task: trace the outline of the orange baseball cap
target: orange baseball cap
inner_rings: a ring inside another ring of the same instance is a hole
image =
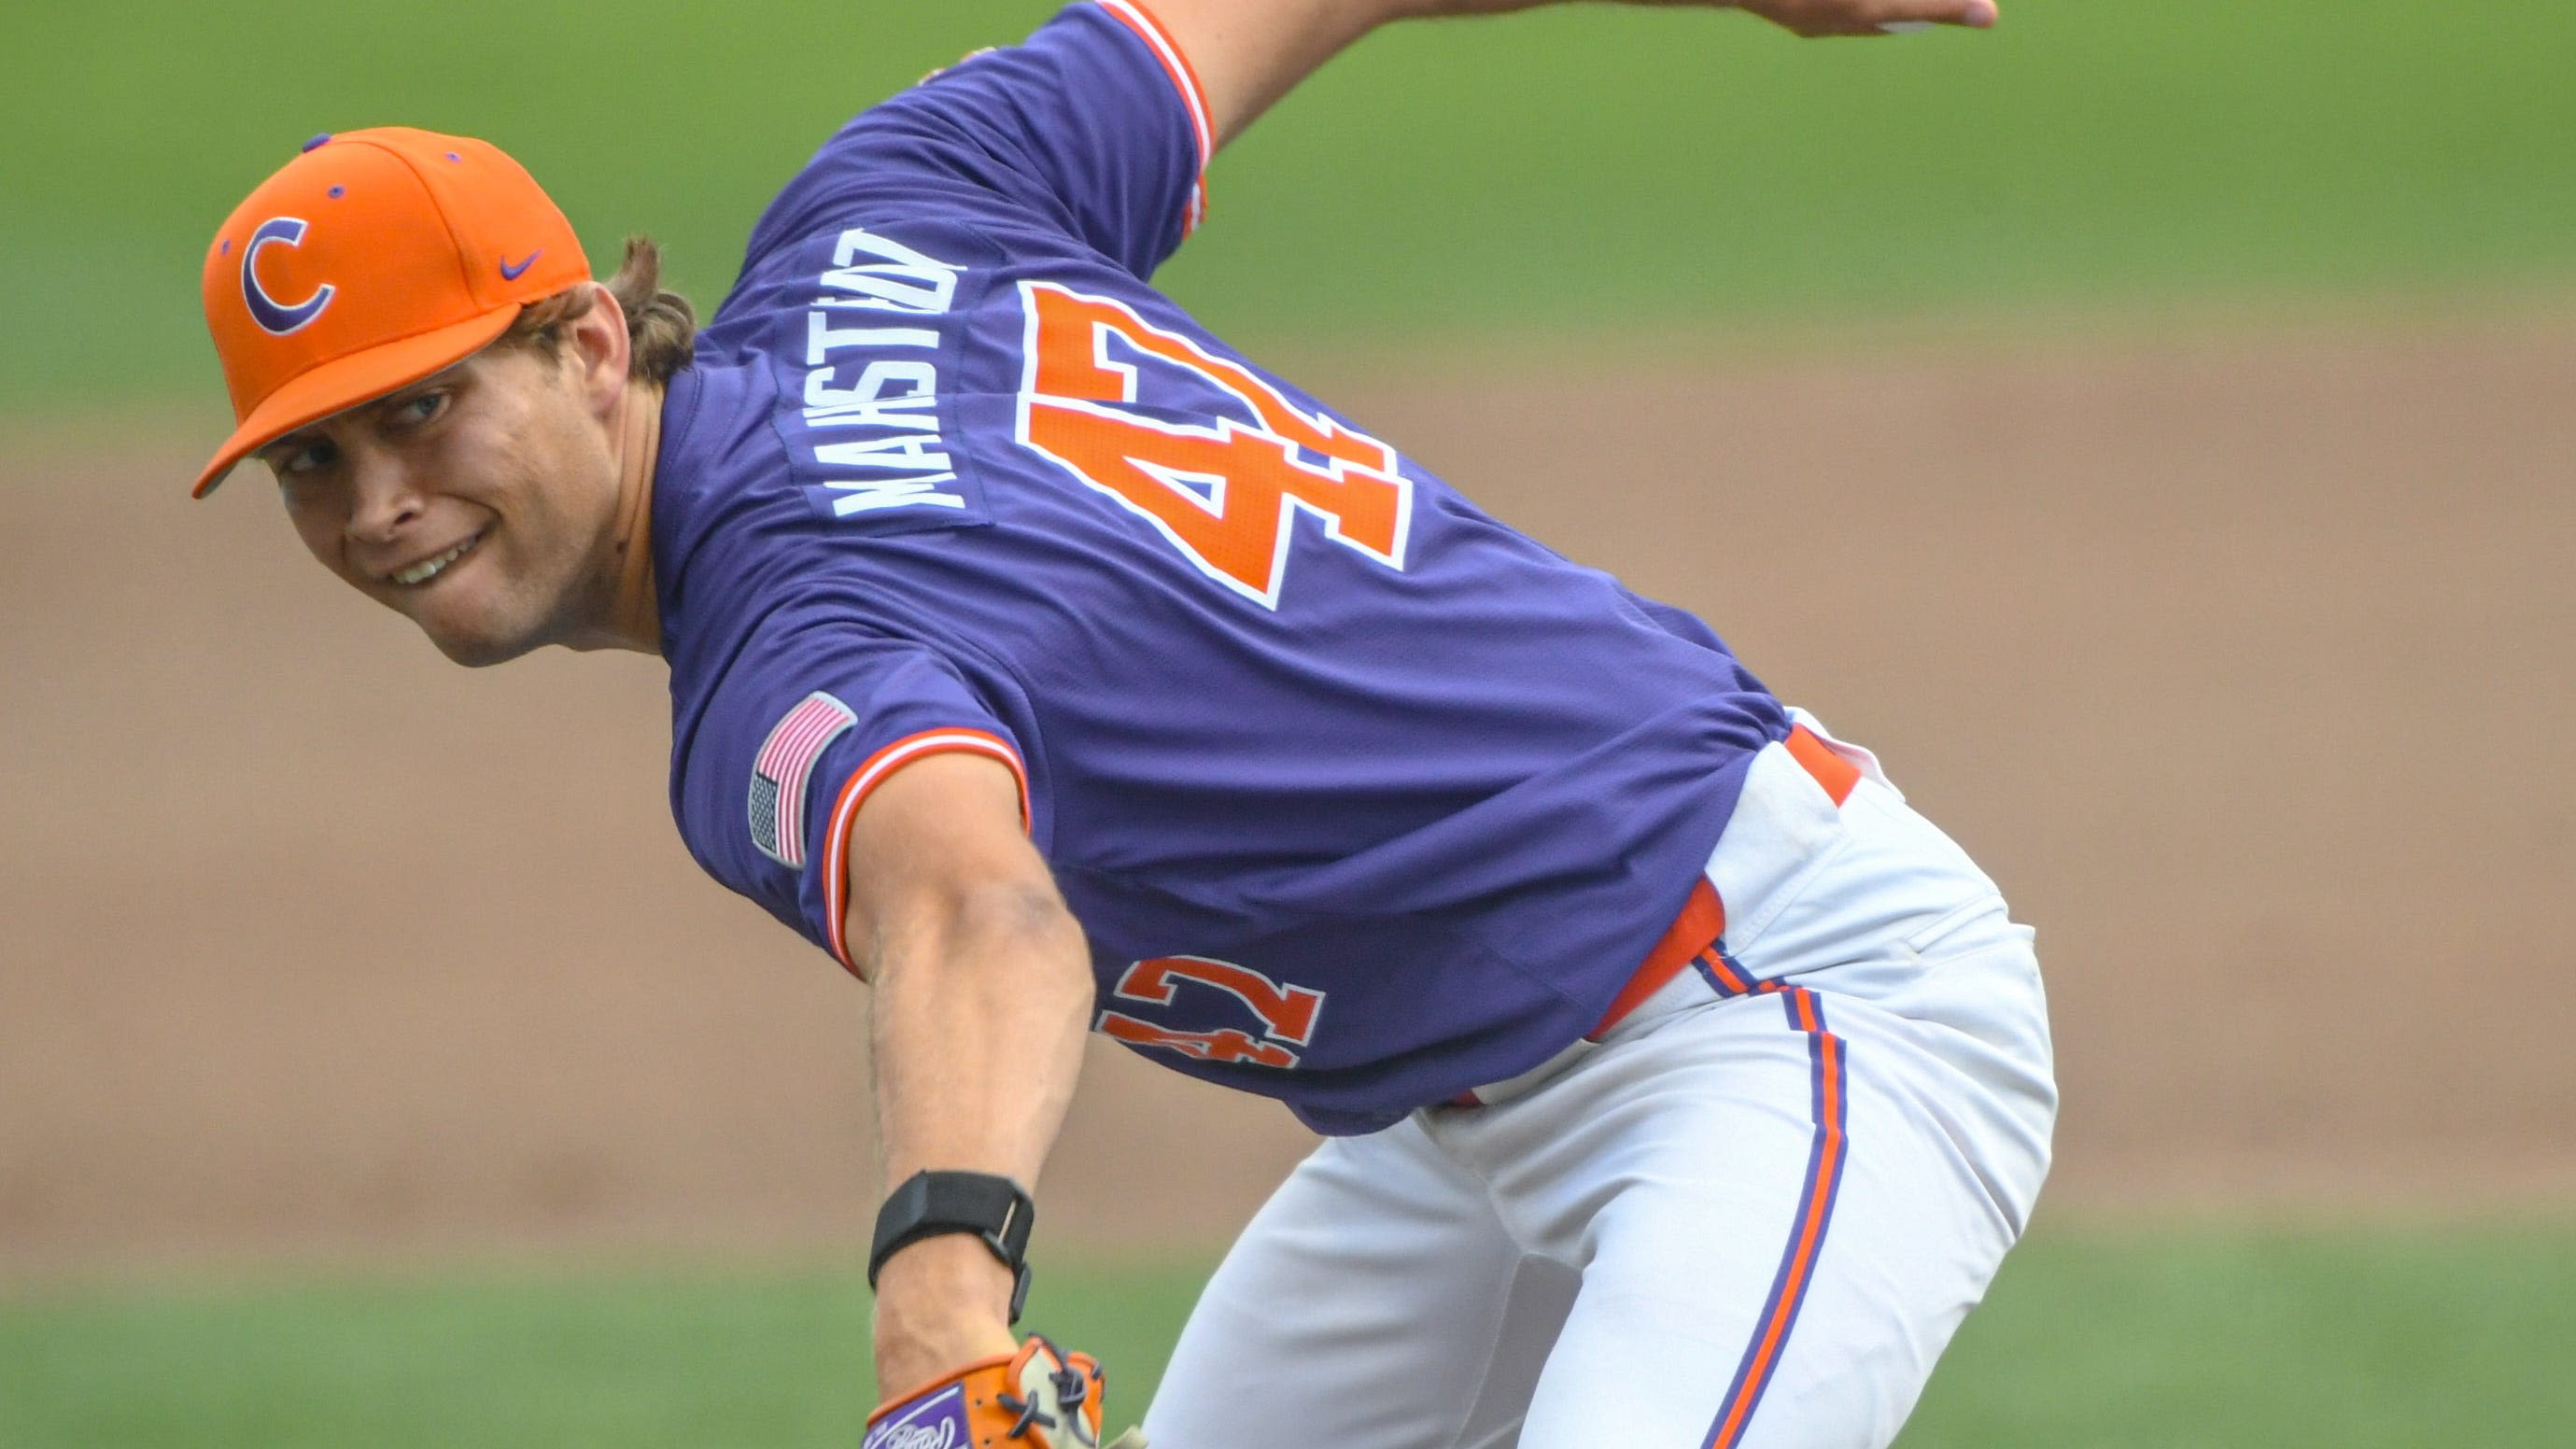
[[[317,137],[235,209],[209,248],[203,278],[204,308],[236,414],[237,428],[198,477],[192,495],[204,496],[245,456],[282,435],[436,373],[499,338],[526,304],[590,279],[590,267],[568,220],[528,172],[486,141],[388,126]]]

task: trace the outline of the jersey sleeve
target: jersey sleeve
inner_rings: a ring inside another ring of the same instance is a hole
[[[943,752],[982,755],[1008,767],[1020,783],[1023,827],[1031,821],[1029,773],[1018,736],[949,661],[928,645],[881,636],[817,613],[783,611],[762,626],[729,666],[690,740],[677,803],[691,851],[716,878],[758,902],[826,950],[855,974],[864,974],[845,937],[846,849],[851,823],[872,792],[906,764]]]
[[[1083,0],[1063,11],[1020,45],[977,54],[864,113],[836,134],[779,196],[753,232],[749,272],[766,253],[823,227],[888,205],[1002,223],[1033,224],[1063,233],[1146,279],[1177,247],[1204,211],[1203,175],[1216,138],[1190,63],[1139,0]]]

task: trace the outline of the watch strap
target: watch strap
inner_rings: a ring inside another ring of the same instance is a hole
[[[903,1248],[929,1237],[962,1233],[978,1237],[1015,1278],[1009,1321],[1016,1323],[1024,1305],[1030,1279],[1026,1252],[1034,1220],[1034,1200],[1012,1178],[976,1172],[925,1171],[914,1174],[890,1194],[878,1213],[867,1277],[872,1290],[885,1261]]]

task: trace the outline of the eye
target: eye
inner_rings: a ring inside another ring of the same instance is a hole
[[[316,441],[272,459],[272,468],[282,479],[313,474],[328,466],[336,457],[336,451],[331,443],[325,440]]]
[[[427,423],[445,410],[449,397],[444,391],[432,390],[406,400],[394,411],[394,418],[399,426],[414,427]]]

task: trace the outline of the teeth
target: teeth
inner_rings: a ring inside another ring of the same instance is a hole
[[[441,554],[394,573],[391,577],[397,583],[408,586],[424,583],[466,554],[479,540],[479,534],[465,540]]]

